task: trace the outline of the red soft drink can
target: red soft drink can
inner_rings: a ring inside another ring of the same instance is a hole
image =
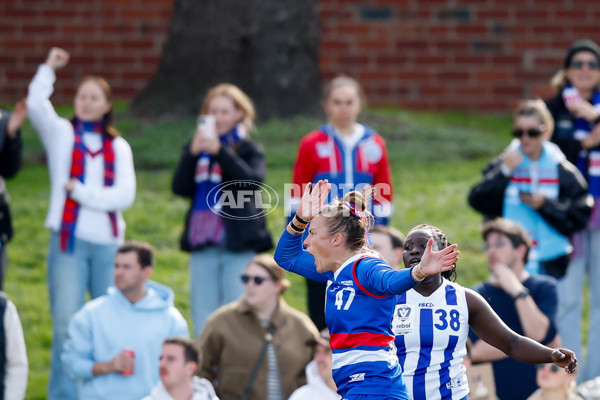
[[[123,349],[123,353],[129,356],[134,359],[135,358],[135,354],[134,350],[129,349],[125,349],[124,351]],[[134,372],[133,368],[129,369],[131,370],[126,370],[122,371],[122,375],[127,376],[131,376]]]

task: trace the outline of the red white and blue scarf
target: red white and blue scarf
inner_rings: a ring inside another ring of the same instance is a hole
[[[221,243],[224,238],[225,233],[225,229],[223,217],[219,214],[220,208],[219,199],[220,190],[214,190],[222,183],[222,169],[219,163],[215,160],[211,154],[203,152],[199,157],[196,165],[195,178],[195,190],[189,222],[189,234],[188,238],[192,247],[212,244],[217,245]],[[246,135],[246,131],[243,125],[239,124],[226,134],[220,136],[221,146],[230,146],[242,140]]]
[[[112,142],[113,138],[106,132],[104,120],[93,122],[84,122],[74,118],[72,121],[74,132],[74,140],[70,176],[71,179],[77,179],[84,184],[85,180],[85,156],[87,152],[93,157],[102,151],[104,158],[104,186],[111,186],[114,184],[115,172],[114,166],[115,156]],[[76,227],[78,213],[80,205],[73,199],[67,195],[64,207],[60,230],[60,247],[62,251],[67,250],[72,253],[74,246],[74,242],[73,238]],[[97,153],[92,154],[87,150],[83,141],[83,136],[84,132],[93,132],[102,135],[103,145],[102,149]],[[117,220],[115,212],[108,212],[108,214],[114,237],[118,236]]]
[[[596,199],[600,197],[600,145],[591,149],[580,151],[577,162],[577,166],[579,170],[584,176],[588,182],[589,186],[589,193]],[[585,118],[574,118],[574,129],[573,138],[580,141],[589,135],[593,127]],[[564,101],[567,106],[575,100],[581,98],[577,89],[572,86],[567,86],[562,92],[562,96]],[[600,91],[595,91],[592,97],[591,101],[596,110],[600,111]]]

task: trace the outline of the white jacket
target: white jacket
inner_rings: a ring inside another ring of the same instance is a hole
[[[24,400],[26,391],[28,376],[28,362],[24,337],[19,317],[15,306],[8,298],[3,321],[5,333],[5,352],[6,358],[4,384],[4,400]]]
[[[307,380],[307,384],[294,391],[288,400],[340,400],[341,396],[334,391],[326,384],[318,373],[317,363],[313,359],[307,366],[305,370]]]
[[[104,157],[101,155],[94,157],[87,152],[85,156],[85,183],[78,183],[70,196],[80,204],[75,233],[77,238],[99,244],[113,244],[123,242],[125,225],[121,212],[131,207],[135,199],[136,183],[132,152],[128,143],[121,136],[113,139],[113,147],[115,155],[115,173],[114,184],[109,187],[104,187]],[[49,99],[53,91],[56,78],[54,70],[42,63],[29,86],[27,101],[28,115],[45,148],[50,179],[50,203],[45,226],[56,233],[60,228],[66,195],[64,187],[69,180],[74,138],[74,131],[70,121],[57,115]],[[102,139],[100,135],[87,133],[83,135],[83,143],[92,153],[102,148]],[[114,237],[107,212],[117,212],[118,237]]]
[[[215,392],[213,387],[209,381],[203,378],[195,377],[193,379],[193,384],[194,390],[192,398],[189,400],[219,400]],[[163,384],[160,381],[152,391],[151,394],[143,398],[142,400],[173,400],[172,396],[168,393]]]

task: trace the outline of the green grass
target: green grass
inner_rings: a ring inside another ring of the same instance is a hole
[[[361,119],[372,126],[387,139],[392,167],[395,193],[395,208],[391,224],[405,232],[418,223],[429,223],[440,227],[452,242],[458,242],[463,253],[458,266],[458,281],[467,287],[488,275],[478,233],[480,217],[467,206],[466,199],[469,187],[479,179],[481,168],[509,142],[509,117],[482,117],[468,114],[412,113],[389,109],[380,111],[367,110]],[[153,278],[170,286],[176,292],[176,304],[189,322],[187,254],[178,250],[178,241],[188,203],[170,193],[170,180],[182,147],[193,131],[194,118],[153,122],[133,120],[124,113],[127,105],[120,102],[117,106],[117,126],[132,146],[137,171],[138,189],[135,205],[124,214],[128,224],[127,238],[149,241],[157,248],[157,267]],[[49,232],[43,227],[49,194],[47,172],[42,162],[44,158],[40,143],[27,122],[24,131],[26,165],[18,176],[7,184],[11,193],[16,235],[9,248],[9,267],[5,288],[18,308],[25,333],[30,365],[28,399],[44,399],[49,370],[51,331],[45,265]],[[304,117],[285,120],[273,120],[261,125],[255,137],[266,146],[268,167],[267,183],[283,196],[283,183],[289,182],[299,139],[320,124],[320,120]],[[294,284],[286,296],[287,301],[295,307],[305,311],[305,290],[303,281],[296,276],[289,276]],[[269,215],[268,226],[274,238],[278,238],[285,223],[281,201],[280,207]],[[67,116],[72,114],[70,107],[60,107],[59,114]]]

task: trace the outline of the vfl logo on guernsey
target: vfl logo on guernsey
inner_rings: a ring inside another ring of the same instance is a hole
[[[399,318],[405,319],[409,317],[411,313],[411,310],[409,306],[403,305],[401,305],[397,307],[396,313]]]
[[[412,327],[414,323],[414,317],[411,306],[404,304],[400,304],[396,306],[396,307],[392,323],[392,330],[395,336],[409,334],[413,332]]]
[[[363,381],[365,380],[365,373],[357,373],[359,374],[354,374],[349,376],[350,380],[349,383]]]

